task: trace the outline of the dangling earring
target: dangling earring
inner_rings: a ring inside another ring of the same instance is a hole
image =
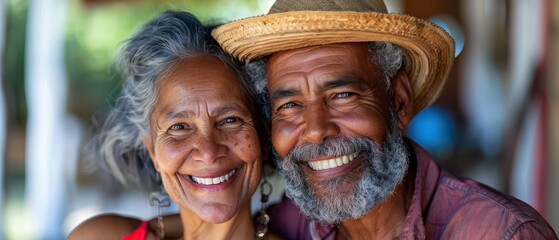
[[[159,240],[164,239],[165,235],[165,228],[163,218],[163,207],[170,207],[170,200],[168,195],[163,189],[161,178],[159,173],[156,173],[156,180],[157,190],[150,192],[150,198],[149,200],[152,207],[158,207],[158,214],[157,218],[158,224],[157,233],[157,237]]]
[[[263,166],[263,178],[262,182],[260,186],[261,200],[261,209],[258,214],[256,218],[256,230],[255,234],[258,239],[262,239],[266,235],[267,231],[267,225],[270,219],[268,214],[266,212],[267,203],[272,192],[272,185],[267,181],[266,174],[266,170]]]

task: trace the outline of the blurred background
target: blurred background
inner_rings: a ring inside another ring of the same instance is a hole
[[[165,1],[143,0],[0,0],[0,75],[2,82],[0,94],[0,199],[0,239],[63,239],[74,227],[87,218],[101,213],[110,212],[146,219],[156,216],[156,209],[149,207],[147,193],[139,189],[125,189],[105,173],[92,170],[84,160],[82,147],[90,136],[94,116],[101,114],[112,105],[119,91],[120,79],[112,64],[120,43],[129,37],[141,25],[160,12],[169,9],[190,11],[207,23],[223,22],[266,13],[274,0],[169,0]],[[457,43],[456,61],[447,83],[436,103],[423,111],[414,119],[407,130],[407,135],[418,142],[434,155],[437,162],[455,175],[472,178],[516,197],[532,205],[547,219],[557,232],[559,228],[559,204],[559,180],[559,67],[559,3],[555,0],[385,0],[390,12],[403,13],[431,20],[449,31]],[[278,200],[282,190],[280,182],[274,177],[274,199]],[[176,206],[166,209],[166,213],[177,212]]]

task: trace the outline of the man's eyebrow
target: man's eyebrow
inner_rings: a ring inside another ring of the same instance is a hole
[[[358,87],[362,86],[366,83],[365,82],[358,78],[354,77],[343,77],[330,81],[325,82],[322,87],[324,90],[328,90],[340,87],[342,87],[350,85],[358,86]]]
[[[279,89],[275,90],[270,93],[270,100],[271,104],[273,104],[278,101],[284,98],[290,97],[299,94],[299,91],[291,88],[282,88],[284,89]]]

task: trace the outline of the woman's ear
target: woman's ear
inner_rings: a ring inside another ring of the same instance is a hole
[[[407,73],[403,70],[399,70],[394,77],[392,82],[393,98],[393,104],[396,115],[399,125],[398,127],[402,130],[406,128],[412,118],[413,110],[413,91],[409,77]]]
[[[149,154],[151,160],[157,172],[158,171],[159,173],[158,163],[155,156],[154,145],[151,136],[147,135],[142,133],[141,136],[142,141],[144,144]]]

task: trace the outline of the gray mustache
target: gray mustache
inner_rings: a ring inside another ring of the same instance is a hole
[[[297,147],[288,154],[284,159],[293,163],[299,163],[309,160],[307,159],[332,158],[357,152],[359,153],[364,152],[368,154],[375,154],[371,149],[379,147],[374,141],[364,137],[357,137],[353,138],[345,137],[339,137],[337,138],[330,138],[320,144],[305,144]]]

